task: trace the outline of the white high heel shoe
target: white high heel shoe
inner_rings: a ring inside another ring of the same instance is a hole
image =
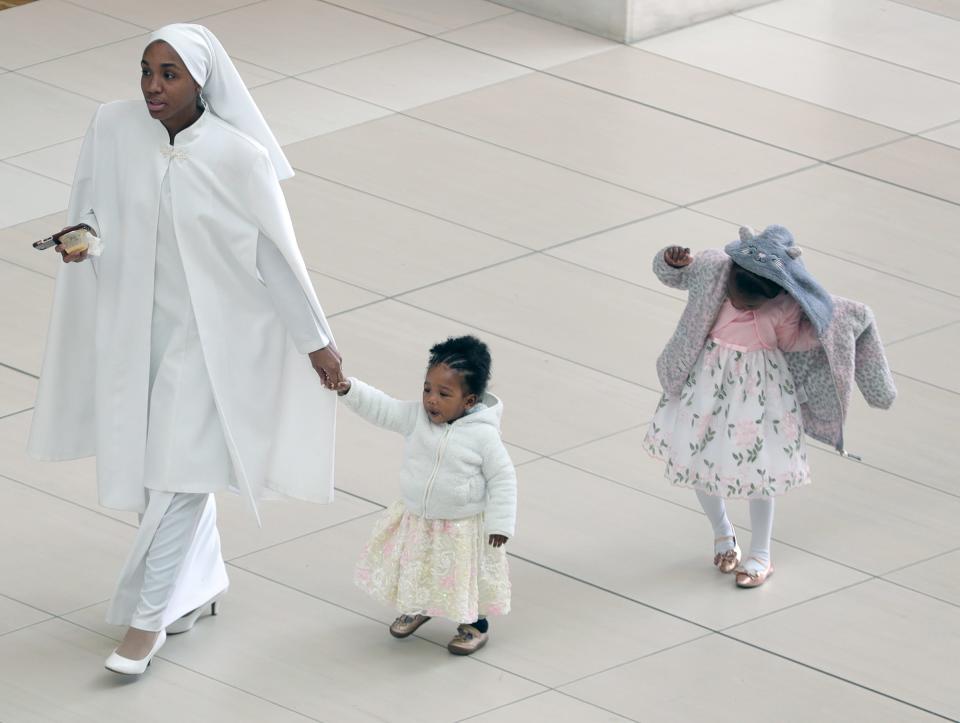
[[[166,641],[166,632],[162,629],[158,634],[152,649],[145,657],[139,660],[134,660],[126,658],[117,654],[115,649],[105,662],[106,669],[119,674],[128,675],[139,675],[145,672],[155,654],[156,654]]]
[[[211,616],[216,616],[219,594],[209,601],[176,620],[165,628],[168,635],[181,634],[190,631],[209,605]]]

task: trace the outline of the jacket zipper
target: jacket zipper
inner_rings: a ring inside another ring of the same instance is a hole
[[[452,430],[452,425],[448,425],[445,430],[438,449],[435,464],[424,491],[422,506],[423,508],[423,516],[427,518],[427,508],[429,496],[438,473],[447,442]]]

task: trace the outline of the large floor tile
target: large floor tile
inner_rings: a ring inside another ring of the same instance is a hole
[[[728,16],[638,43],[637,47],[873,122],[910,132],[917,132],[960,118],[960,85],[863,55],[733,16]]]
[[[960,24],[945,22],[941,18],[890,0],[849,0],[839,4],[826,0],[784,0],[738,13],[742,17],[791,32],[954,81],[960,81],[960,61],[955,50],[960,40]]]
[[[491,618],[491,643],[474,657],[502,669],[550,687],[562,684],[703,634],[702,629],[543,569],[521,559],[511,558],[512,610],[508,616]],[[353,569],[374,524],[374,518],[361,519],[235,561],[237,566],[388,623],[398,612],[371,599],[352,583]],[[417,635],[445,647],[455,631],[455,623],[439,618],[418,630]],[[583,618],[585,611],[589,611],[590,624],[569,625],[569,621]]]
[[[27,443],[33,412],[25,412],[20,414],[0,420],[0,475],[7,477],[46,493],[87,508],[92,511],[111,516],[118,520],[135,526],[137,522],[136,516],[132,513],[109,510],[100,506],[98,500],[95,459],[91,458],[59,462],[49,462],[34,460],[27,455]]]
[[[528,723],[532,721],[543,721],[568,720],[580,723],[620,723],[628,720],[601,708],[591,705],[554,691],[550,691],[494,710],[469,719],[475,723]]]
[[[910,338],[888,348],[888,357],[893,369],[902,374],[952,391],[960,394],[960,382],[957,378],[956,369],[951,362],[960,347],[960,322],[949,326]]]
[[[0,262],[0,302],[4,312],[0,321],[0,337],[3,341],[0,351],[0,362],[35,376],[39,375],[42,355],[48,322],[48,317],[53,295],[53,280],[29,270],[18,267],[6,262]]]
[[[813,449],[809,451],[812,481],[808,487],[776,500],[773,554],[778,563],[778,575],[795,574],[779,564],[783,543],[877,575],[960,546],[960,533],[955,522],[960,516],[960,499],[843,458],[834,452]],[[737,527],[747,528],[750,524],[748,506],[741,502],[733,502],[727,506],[731,520]]]
[[[483,232],[532,247],[542,247],[648,216],[669,206],[661,201],[409,118],[394,116],[287,147],[288,156],[296,167]]]
[[[485,0],[405,0],[401,4],[391,0],[328,0],[329,4],[340,6],[398,25],[426,34],[434,34],[481,22],[490,18],[511,13],[510,9]]]
[[[249,4],[249,0],[166,0],[162,3],[132,3],[127,0],[73,0],[74,3],[127,22],[154,29],[170,23],[182,23],[194,21],[201,18]]]
[[[36,379],[23,373],[12,370],[6,367],[0,366],[0,417],[8,416],[25,410],[33,405],[37,384]]]
[[[6,159],[8,164],[60,182],[65,184],[72,185],[81,148],[82,138],[67,141]]]
[[[69,186],[0,161],[0,228],[16,225],[41,216],[45,216],[66,208],[69,196]]]
[[[680,723],[708,720],[718,723],[771,720],[787,723],[806,723],[813,720],[866,720],[891,723],[911,721],[931,721],[935,718],[903,704],[749,646],[716,635],[712,635],[564,687],[563,692],[638,720],[651,720]]]
[[[299,173],[296,177],[284,183],[284,191],[304,257],[309,268],[381,294],[392,295],[508,259],[526,253],[526,249],[447,221],[305,173]]]
[[[318,272],[310,271],[309,273],[316,292],[326,315],[333,315],[377,301],[383,298],[382,296]]]
[[[810,165],[809,159],[573,83],[538,73],[417,109],[412,115],[467,134],[678,204],[688,203]]]
[[[305,81],[395,110],[404,110],[510,79],[529,72],[526,68],[432,38],[428,38],[341,63],[299,76]]]
[[[329,4],[310,0],[267,0],[208,18],[205,23],[228,49],[239,58],[287,75],[294,75],[418,39],[422,35]],[[264,27],[270,27],[271,33],[261,32]],[[284,43],[276,43],[281,36]]]
[[[286,145],[388,115],[389,111],[293,78],[288,78],[277,82],[268,84],[253,90],[252,95],[281,145]]]
[[[137,681],[128,680],[104,670],[103,661],[115,644],[110,639],[62,620],[52,620],[0,638],[0,719],[22,723],[42,723],[48,721],[63,723],[88,723],[94,721],[212,721],[294,723],[311,719],[237,688],[158,658],[153,661],[147,674]]]
[[[683,209],[679,209],[549,250],[549,254],[685,301],[687,292],[667,287],[658,280],[652,269],[653,256],[667,245],[682,245],[696,252],[709,248],[721,248],[737,237],[737,224]],[[910,336],[927,329],[936,329],[960,317],[960,298],[847,261],[836,258],[832,247],[806,235],[798,238],[804,250],[804,262],[813,275],[831,292],[854,298],[869,305],[875,313],[882,336],[887,343]],[[757,212],[757,228],[762,227],[763,221],[776,222],[775,216],[764,219]],[[828,253],[814,250],[811,245],[818,245]]]
[[[902,569],[884,576],[885,578],[898,584],[951,603],[960,606],[960,551],[955,551]]]
[[[955,0],[897,0],[902,4],[927,11],[928,12],[950,18],[960,20],[960,4]]]
[[[443,35],[445,40],[529,67],[543,69],[616,48],[618,44],[600,37],[523,13],[512,13]]]
[[[24,69],[23,74],[75,93],[104,102],[142,98],[140,87],[140,62],[149,37],[147,33],[132,38],[99,47],[67,57],[56,59]],[[234,62],[245,83],[251,88],[281,79],[282,75],[235,58]]]
[[[895,379],[899,394],[891,410],[878,410],[869,408],[856,391],[846,424],[845,443],[848,451],[862,456],[865,463],[960,496],[960,481],[957,476],[958,459],[955,430],[960,428],[960,408],[955,394],[896,374]]]
[[[956,148],[960,148],[960,123],[953,123],[935,130],[922,134],[922,136]]]
[[[575,469],[633,488],[649,496],[681,506],[696,512],[701,510],[694,493],[688,489],[672,485],[665,475],[665,464],[648,454],[641,445],[647,430],[647,422],[638,426],[562,452],[551,457],[556,460]],[[639,411],[638,419],[650,420],[656,408],[655,403]],[[704,517],[703,525],[709,524]]]
[[[960,608],[913,592],[880,580],[874,580],[738,627],[728,632],[734,636],[864,686],[884,692],[950,719],[960,717],[960,691],[955,684],[955,652],[960,642]]]
[[[960,204],[960,150],[934,141],[914,137],[836,161],[837,165],[917,191]]]
[[[799,245],[836,256],[956,295],[960,294],[960,280],[952,271],[955,262],[960,262],[960,251],[952,241],[951,231],[960,221],[960,206],[935,199],[840,169],[820,166],[697,205],[694,209],[737,223],[763,225],[750,220],[758,218],[785,225],[793,231]],[[923,254],[905,253],[905,249],[914,248],[919,238],[923,240]],[[856,298],[856,290],[836,288],[833,293]],[[937,264],[929,263],[928,258],[937,258]]]
[[[0,137],[0,158],[6,158],[48,147],[83,135],[97,106],[94,101],[66,92],[15,73],[0,75],[0,96],[17,99],[6,105],[4,112],[4,132]]]
[[[33,242],[44,238],[66,226],[66,213],[64,209],[53,214],[36,218],[14,226],[0,229],[0,258],[50,277],[54,278],[62,262],[56,253],[38,251],[31,246]]]
[[[144,29],[61,0],[44,0],[5,11],[0,18],[0,66],[9,69],[15,69],[75,53],[142,33]]]
[[[0,637],[12,631],[29,626],[50,618],[50,615],[35,608],[28,606],[0,594]]]
[[[13,598],[45,611],[60,614],[109,598],[134,536],[134,528],[109,517],[90,511],[4,478],[0,476],[0,494],[3,509],[8,511],[0,531],[0,549],[17,553],[0,555],[0,578],[3,582],[3,592]]]
[[[441,722],[456,720],[538,693],[544,688],[476,660],[452,657],[444,648],[418,638],[398,642],[389,635],[386,625],[230,566],[231,587],[216,618],[204,620],[192,633],[170,640],[160,653],[160,658],[320,720],[349,723],[354,721]],[[83,611],[69,618],[113,635],[117,631],[101,624],[103,606]],[[411,691],[429,691],[429,695],[411,695]],[[464,695],[465,681],[469,681],[469,695]]]
[[[700,513],[654,498],[550,460],[541,460],[524,465],[518,516],[525,532],[512,542],[514,554],[704,626],[717,629],[757,617],[865,579],[860,573],[792,548],[782,549],[777,564],[789,572],[774,577],[758,591],[738,590],[732,578],[712,568],[712,531]],[[591,520],[602,521],[599,528],[586,523]]]
[[[960,546],[960,534],[954,521],[960,516],[960,499],[815,447],[809,448],[812,484],[776,500],[773,553],[781,578],[803,573],[786,567],[781,558],[788,545],[876,575]],[[700,508],[693,491],[672,485],[664,476],[664,464],[646,454],[641,445],[647,427],[643,426],[555,455],[559,462],[634,488],[650,496],[700,512]],[[750,540],[749,505],[737,499],[727,502],[728,514],[742,538],[739,544],[746,550]],[[705,517],[700,522],[704,538],[710,531]],[[878,462],[869,454],[869,461]]]
[[[427,310],[443,307],[445,314],[477,328],[489,330],[586,366],[640,384],[658,395],[660,389],[655,366],[656,359],[672,333],[682,308],[675,299],[640,287],[605,277],[592,271],[541,255],[526,257],[400,297],[402,301]],[[590,405],[593,413],[602,414],[603,404]],[[580,293],[572,294],[570,289],[582,289]],[[475,302],[483,297],[482,305]]]
[[[504,402],[503,436],[506,441],[537,453],[552,453],[636,425],[637,408],[652,408],[658,397],[649,391],[506,339],[493,333],[479,332],[470,326],[391,301],[350,312],[337,319],[337,341],[344,358],[345,371],[375,385],[398,398],[419,398],[429,347],[447,337],[467,333],[477,334],[489,345],[493,361],[490,391],[500,397]],[[370,428],[369,435],[397,436]],[[348,491],[360,493],[351,486],[345,486]],[[350,416],[346,409],[341,419]],[[396,480],[395,468],[390,480]]]
[[[320,530],[340,525],[352,519],[366,517],[380,510],[380,506],[343,493],[335,493],[335,500],[332,504],[322,505],[292,499],[264,500],[257,505],[262,524],[259,528],[251,511],[239,495],[226,493],[217,495],[218,527],[220,531],[224,559],[229,560],[282,544]]]
[[[901,134],[895,130],[808,102],[632,47],[621,48],[551,69],[550,73],[648,105],[783,148],[822,159],[827,159],[894,139]]]

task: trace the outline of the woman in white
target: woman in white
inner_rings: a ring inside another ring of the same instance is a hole
[[[103,240],[102,257],[66,253],[58,279],[30,444],[32,455],[49,461],[96,455],[100,501],[106,507],[141,512],[141,526],[106,616],[109,623],[129,626],[120,645],[106,662],[117,673],[142,674],[168,633],[185,632],[229,584],[220,551],[213,492],[230,489],[241,493],[256,515],[256,499],[273,492],[326,503],[332,498],[335,395],[329,390],[342,380],[339,355],[299,251],[279,182],[294,173],[222,46],[209,30],[199,25],[170,25],[152,34],[142,59],[142,101],[109,103],[99,108],[84,139],[69,207],[69,224],[87,223]]]

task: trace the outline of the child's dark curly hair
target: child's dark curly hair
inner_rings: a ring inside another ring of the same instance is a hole
[[[781,286],[742,267],[734,264],[731,270],[732,281],[736,289],[745,296],[752,297],[763,297],[769,299],[775,298],[783,290]]]
[[[459,337],[452,337],[431,347],[428,368],[443,364],[460,373],[465,391],[481,397],[485,391],[490,377],[491,357],[487,345],[475,337],[468,335]]]

